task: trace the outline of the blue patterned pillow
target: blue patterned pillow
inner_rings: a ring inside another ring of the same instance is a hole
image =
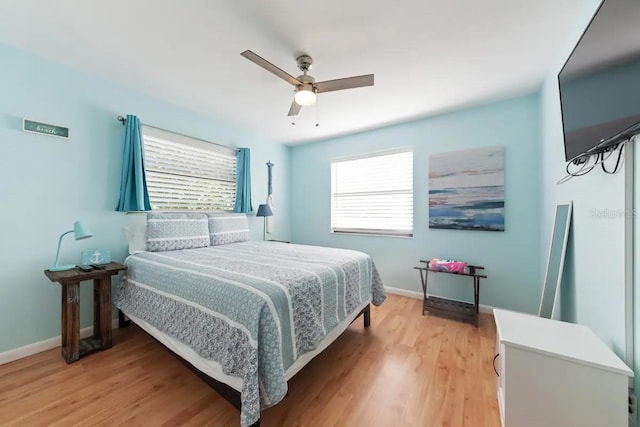
[[[219,213],[208,213],[209,229],[210,245],[213,246],[237,242],[242,242],[250,240],[250,233],[246,214],[240,213],[221,212]]]
[[[154,252],[184,249],[204,247],[209,246],[209,237],[207,215],[203,213],[154,213],[152,212],[147,215],[147,250]]]

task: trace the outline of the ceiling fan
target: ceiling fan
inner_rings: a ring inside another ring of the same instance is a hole
[[[267,70],[286,81],[295,86],[295,94],[289,111],[287,116],[297,116],[303,106],[313,105],[316,101],[317,94],[326,92],[370,86],[374,86],[374,75],[370,74],[345,78],[331,80],[320,82],[316,82],[312,76],[306,73],[312,68],[313,61],[311,57],[307,55],[302,55],[297,58],[297,65],[303,74],[295,78],[278,67],[253,52],[248,49],[240,54],[251,61]]]

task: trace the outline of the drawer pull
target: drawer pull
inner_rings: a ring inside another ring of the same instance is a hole
[[[500,375],[496,368],[495,363],[497,358],[499,357],[500,353],[498,353],[494,356],[493,361],[493,367],[494,371],[499,378]]]

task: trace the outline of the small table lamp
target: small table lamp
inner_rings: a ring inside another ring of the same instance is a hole
[[[76,265],[58,265],[58,261],[61,244],[62,240],[65,235],[73,232],[76,240],[86,239],[92,237],[92,235],[78,220],[74,224],[74,229],[63,233],[60,237],[58,243],[55,261],[54,266],[49,269],[51,271],[63,271],[73,269]]]
[[[271,216],[273,216],[273,212],[271,208],[268,204],[260,204],[258,210],[256,214],[257,217],[264,217],[263,236],[263,240],[266,240],[266,217]]]

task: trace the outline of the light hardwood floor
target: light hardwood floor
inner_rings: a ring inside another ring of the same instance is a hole
[[[262,426],[500,426],[492,364],[495,344],[495,326],[491,315],[482,315],[479,329],[460,322],[421,314],[420,300],[391,295],[380,308],[372,308],[371,328],[364,329],[360,318],[333,344],[295,376],[289,383],[289,393],[283,401],[262,413]],[[114,331],[114,347],[107,351],[90,355],[71,365],[66,365],[57,348],[0,367],[0,426],[94,425],[169,426],[239,426],[239,413],[139,328],[133,327]]]

